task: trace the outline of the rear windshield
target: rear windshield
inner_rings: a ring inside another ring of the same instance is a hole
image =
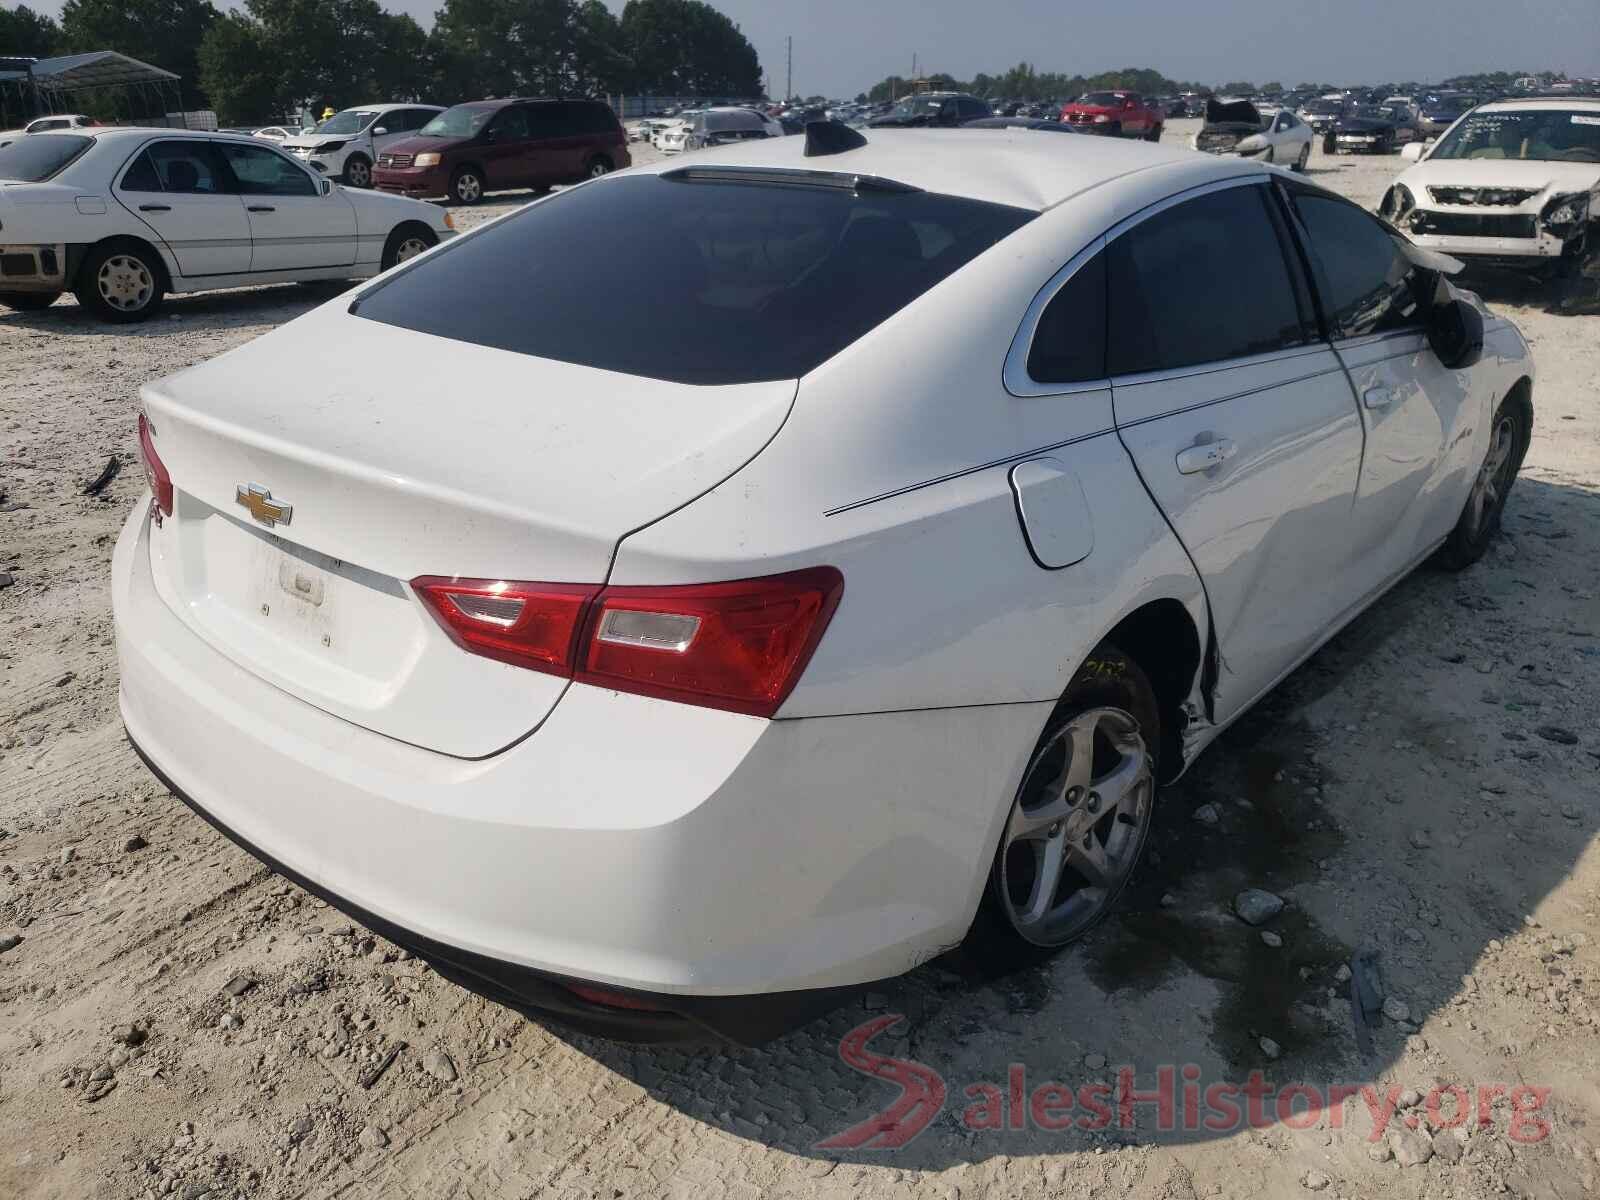
[[[1036,215],[1031,211],[937,194],[725,181],[691,181],[652,175],[620,178],[571,190],[509,217],[396,275],[360,300],[359,316],[449,339],[624,373],[691,384],[728,384],[795,378],[812,370]]]
[[[1119,105],[1125,98],[1122,94],[1109,92],[1094,92],[1086,94],[1079,98],[1078,103],[1089,106],[1102,107],[1114,107]]]
[[[8,144],[0,147],[0,180],[23,182],[42,182],[58,172],[92,144],[94,139],[78,135],[45,133],[21,135]]]

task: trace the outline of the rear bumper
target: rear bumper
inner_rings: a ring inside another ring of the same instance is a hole
[[[250,851],[473,989],[522,1010],[550,1011],[622,1036],[673,1036],[691,1023],[756,1041],[837,1002],[841,989],[902,973],[959,941],[972,919],[1011,792],[1049,710],[1046,704],[771,721],[573,685],[536,733],[487,760],[458,760],[394,741],[322,712],[243,670],[182,623],[154,590],[143,505],[121,533],[113,560],[113,601],[121,675],[120,705],[129,738],[169,787]],[[644,994],[669,1013],[615,1013],[572,996],[563,980]]]

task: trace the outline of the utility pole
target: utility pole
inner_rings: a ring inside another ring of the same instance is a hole
[[[793,100],[793,75],[792,71],[793,61],[793,39],[791,34],[787,39],[787,72],[785,101]]]

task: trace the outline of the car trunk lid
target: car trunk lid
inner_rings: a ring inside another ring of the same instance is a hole
[[[493,754],[536,728],[567,686],[565,679],[468,654],[453,643],[413,594],[408,582],[420,575],[601,584],[619,539],[695,498],[747,463],[782,425],[795,393],[795,381],[700,387],[620,374],[397,329],[329,307],[218,359],[144,389],[156,452],[176,485],[175,510],[152,538],[152,563],[162,596],[196,633],[239,664],[318,708],[399,740],[469,759]]]

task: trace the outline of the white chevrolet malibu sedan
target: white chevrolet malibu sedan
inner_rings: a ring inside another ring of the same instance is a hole
[[[1414,249],[1367,212],[1276,167],[1108,139],[1041,139],[1025,130],[857,132],[815,124],[805,136],[724,147],[583,184],[479,229],[270,334],[143,389],[140,436],[151,488],[118,540],[113,571],[123,717],[133,745],[172,791],[262,859],[468,986],[515,1007],[624,1037],[665,1039],[699,1027],[754,1042],[965,941],[998,964],[1037,962],[1102,919],[1138,863],[1160,787],[1317,647],[1425,559],[1469,565],[1492,537],[1530,437],[1532,365],[1519,332],[1444,280],[1454,261]]]
[[[145,320],[158,311],[166,294],[275,283],[365,278],[422,253],[455,233],[449,215],[436,206],[400,197],[350,191],[320,177],[269,142],[254,137],[149,128],[95,128],[32,135],[0,148],[0,306],[29,311],[48,308],[67,290],[98,318],[120,324]]]

